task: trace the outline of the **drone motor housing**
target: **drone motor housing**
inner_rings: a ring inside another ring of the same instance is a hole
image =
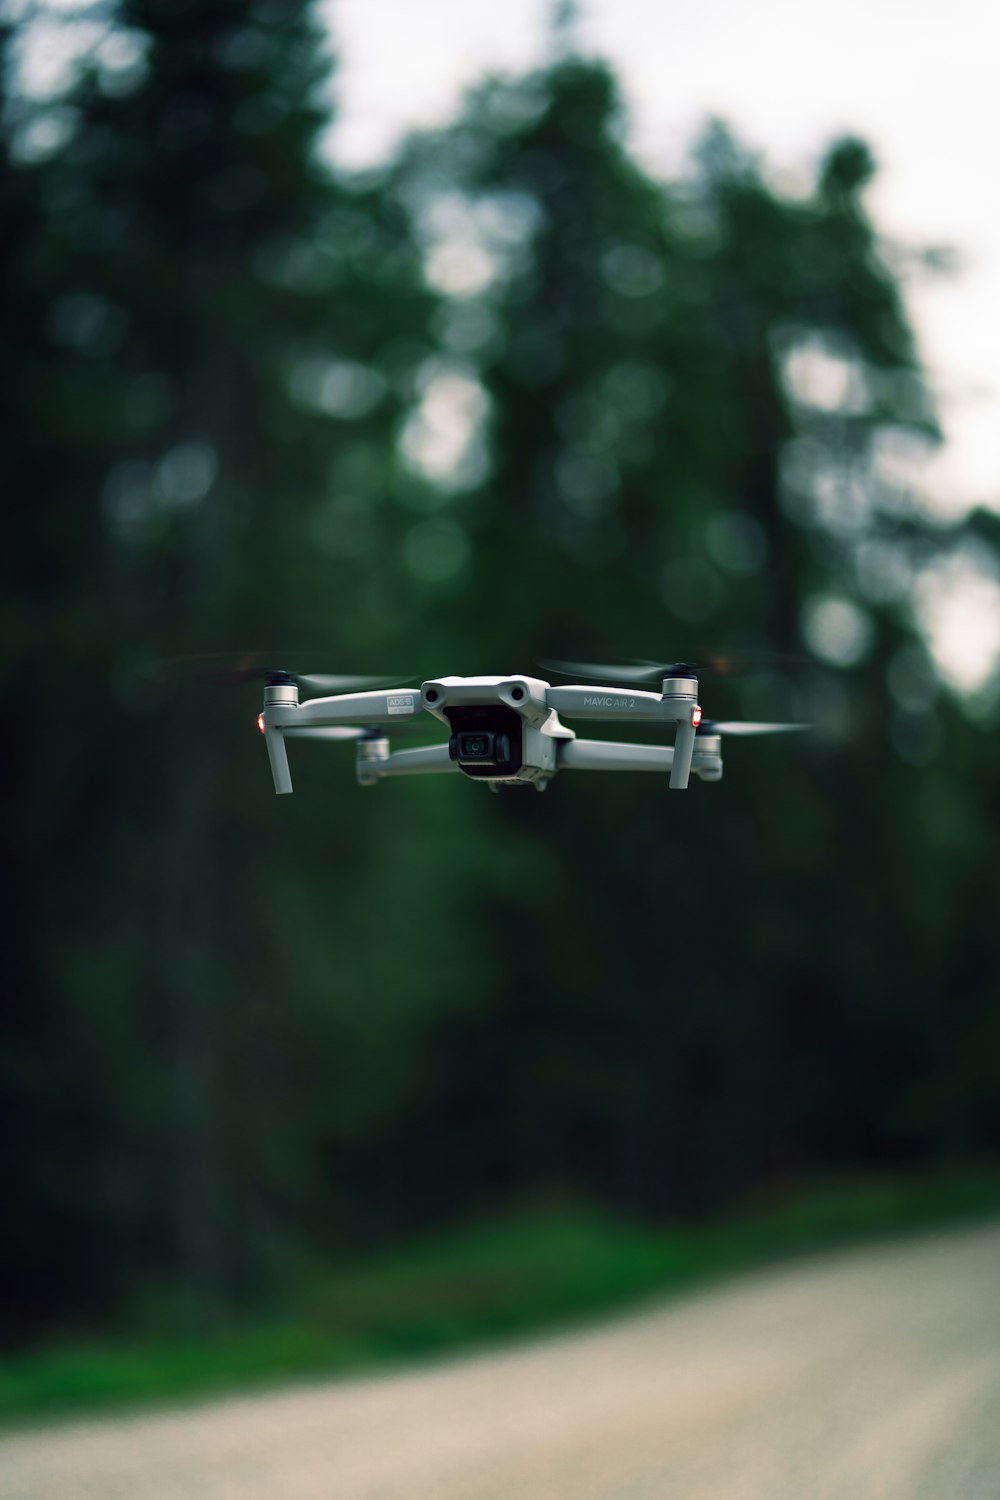
[[[703,782],[721,781],[723,774],[722,749],[722,736],[711,727],[703,731],[699,726],[696,732],[692,766],[692,771]]]

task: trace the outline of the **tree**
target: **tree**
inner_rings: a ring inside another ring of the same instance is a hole
[[[15,596],[17,634],[35,633],[36,651],[18,653],[18,673],[46,664],[41,684],[26,688],[32,747],[21,795],[20,848],[35,842],[21,1003],[38,1023],[21,1069],[70,1086],[60,1140],[74,1160],[58,1204],[32,1161],[15,1215],[27,1223],[48,1212],[54,1241],[82,1241],[73,1307],[120,1298],[152,1273],[186,1287],[195,1310],[221,1304],[281,1270],[296,1215],[324,1183],[306,1169],[311,1114],[291,1106],[306,1058],[331,1046],[339,1020],[315,1013],[313,970],[329,936],[311,917],[340,898],[343,876],[327,858],[350,841],[350,821],[333,815],[300,827],[291,852],[277,826],[260,818],[253,742],[242,759],[211,692],[168,692],[147,663],[196,651],[303,641],[347,663],[356,651],[378,661],[383,591],[372,567],[359,579],[351,527],[380,528],[378,509],[353,512],[342,478],[357,470],[365,504],[382,483],[380,453],[393,429],[407,375],[406,337],[423,309],[403,228],[369,188],[338,186],[319,158],[317,138],[327,119],[321,35],[307,5],[219,0],[209,6],[138,0],[123,5],[113,33],[129,66],[110,76],[98,56],[65,101],[76,125],[37,172],[9,175],[32,198],[9,283],[28,364],[14,371],[25,420],[18,481],[30,473],[34,504],[23,513]],[[51,1279],[17,1263],[28,1318],[33,1288],[51,1312]],[[294,931],[254,923],[254,913],[292,910]],[[298,981],[285,985],[290,942],[300,943]]]
[[[819,655],[810,689],[779,671],[734,698],[724,684],[713,692],[723,710],[818,718],[838,747],[752,753],[710,810],[696,794],[663,810],[649,785],[587,787],[586,817],[568,788],[495,812],[490,868],[470,903],[491,957],[492,1029],[479,1016],[449,1033],[457,1078],[469,1056],[487,1056],[491,1088],[457,1086],[452,1108],[465,1112],[466,1181],[484,1158],[660,1213],[715,1203],[771,1173],[925,1153],[933,1143],[903,1124],[900,1102],[933,1059],[908,1004],[929,1015],[948,1005],[914,928],[919,870],[930,854],[912,816],[913,779],[894,760],[886,683],[907,672],[933,694],[933,674],[908,601],[914,556],[936,541],[913,493],[912,471],[939,436],[900,293],[861,200],[874,165],[862,144],[846,139],[831,148],[808,195],[783,197],[722,127],[707,132],[690,178],[667,189],[645,177],[621,146],[615,81],[604,65],[569,56],[534,77],[485,85],[452,130],[413,142],[396,182],[428,247],[428,271],[445,293],[439,399],[447,404],[447,380],[464,382],[467,438],[451,473],[440,474],[430,444],[423,476],[471,552],[463,587],[436,591],[426,628],[461,641],[465,659],[524,662],[541,651],[579,658],[697,657],[699,639]],[[541,868],[525,901],[509,875],[512,822]]]

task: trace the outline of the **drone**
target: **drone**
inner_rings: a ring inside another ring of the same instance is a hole
[[[686,789],[692,775],[707,783],[722,780],[722,738],[798,731],[812,727],[807,724],[707,720],[698,701],[698,666],[683,662],[612,667],[583,663],[543,662],[561,674],[598,678],[598,683],[555,685],[530,675],[433,677],[410,689],[385,679],[301,676],[288,671],[256,668],[247,674],[264,680],[263,707],[256,722],[266,744],[275,793],[293,792],[286,742],[299,738],[356,741],[356,774],[359,785],[371,786],[388,777],[456,772],[496,790],[526,784],[542,792],[557,773],[567,770],[667,772],[670,789]],[[671,737],[671,744],[649,744],[579,738],[562,720],[657,724]],[[447,729],[448,739],[428,746],[392,749],[390,732],[419,720],[427,714]],[[330,695],[299,700],[300,685],[346,689]],[[645,682],[658,683],[659,692],[634,685]]]

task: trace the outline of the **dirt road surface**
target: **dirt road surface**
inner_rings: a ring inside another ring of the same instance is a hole
[[[180,1410],[7,1435],[0,1440],[0,1495],[5,1500],[1000,1500],[1000,1226],[830,1258],[758,1274],[701,1295],[581,1332],[445,1365],[376,1378],[307,1386]]]

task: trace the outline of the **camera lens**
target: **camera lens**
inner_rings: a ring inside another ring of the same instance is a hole
[[[479,760],[492,758],[492,736],[484,733],[466,733],[459,736],[459,753],[462,758]]]
[[[509,709],[499,709],[488,716],[478,705],[468,710],[455,710],[456,716],[462,716],[470,727],[456,727],[449,741],[449,756],[470,775],[482,777],[511,777],[521,768],[521,746],[506,728],[494,728],[490,721],[504,723],[503,713],[516,722],[514,712]]]

